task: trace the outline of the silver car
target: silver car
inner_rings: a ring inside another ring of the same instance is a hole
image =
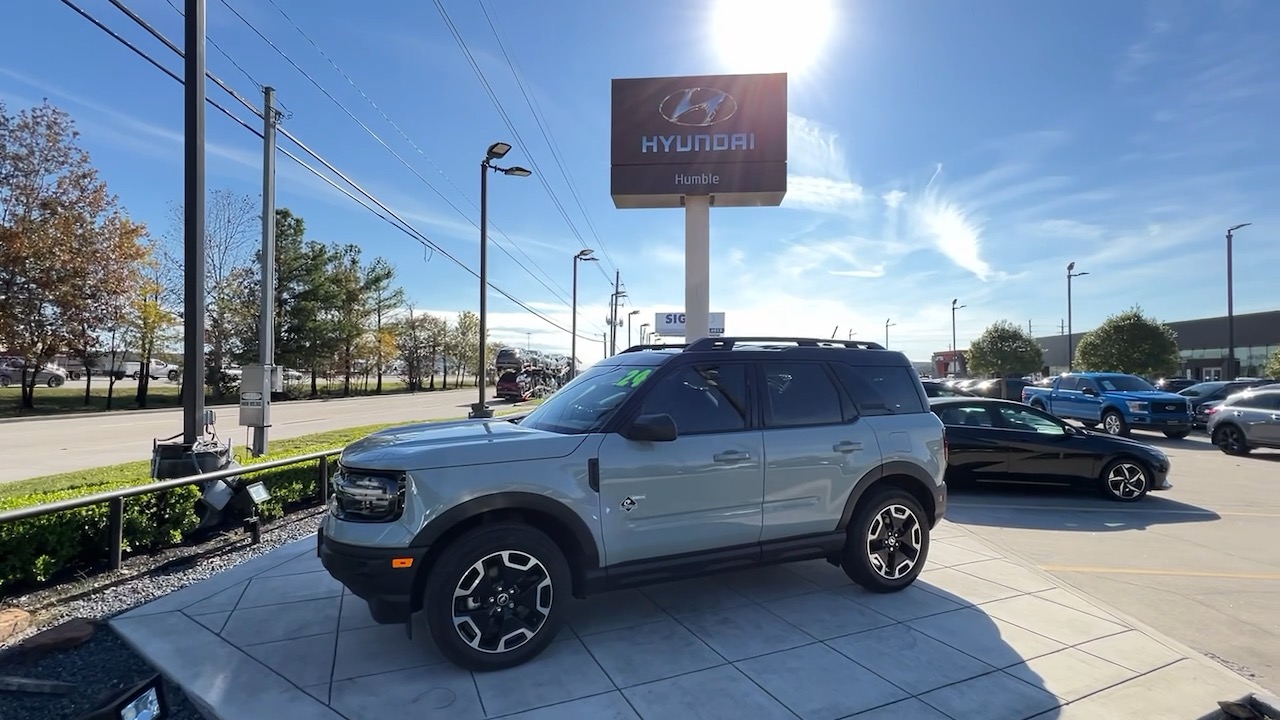
[[[30,370],[25,370],[26,364],[24,359],[16,357],[5,357],[0,359],[0,387],[8,387],[23,382],[24,376],[29,377]],[[47,365],[36,372],[36,383],[53,388],[62,386],[67,381],[67,372],[61,368],[51,365]]]
[[[1223,401],[1209,417],[1207,429],[1213,442],[1225,453],[1233,455],[1244,455],[1256,448],[1271,448],[1280,449],[1280,389],[1260,389],[1236,394]]]

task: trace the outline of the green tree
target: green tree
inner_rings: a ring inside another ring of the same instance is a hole
[[[1280,349],[1276,349],[1269,357],[1263,371],[1264,376],[1268,378],[1275,378],[1280,379]]]
[[[46,103],[11,116],[0,102],[0,346],[23,359],[28,367],[42,367],[60,353],[82,351],[90,338],[106,331],[120,298],[135,284],[145,228],[127,218],[92,165],[88,153],[78,146],[78,134],[69,114]],[[21,393],[22,408],[34,408],[35,372],[25,376]]]
[[[1043,349],[1022,327],[1007,320],[1001,320],[990,325],[982,334],[970,344],[967,360],[970,368],[978,373],[994,375],[1001,379],[1001,396],[1005,394],[1004,379],[1011,375],[1022,375],[1040,370],[1043,366]]]
[[[477,367],[479,355],[479,317],[476,313],[469,311],[462,311],[457,317],[452,329],[455,363],[455,369],[457,380],[454,386],[461,387],[465,375],[474,375],[478,379],[479,375]]]
[[[384,326],[392,315],[402,309],[405,302],[405,294],[403,289],[395,285],[396,275],[394,267],[383,258],[376,258],[367,269],[371,305],[374,317],[376,384],[375,392],[381,393],[383,388],[383,373],[385,365],[395,356],[394,335],[385,331]]]
[[[1179,351],[1175,332],[1167,325],[1145,315],[1138,305],[1130,309],[1109,317],[1098,328],[1085,334],[1076,347],[1075,365],[1084,370],[1117,372],[1150,377],[1175,372],[1179,364]]]
[[[124,328],[130,345],[137,348],[141,368],[136,394],[136,403],[139,408],[146,408],[150,380],[149,365],[156,352],[174,339],[172,334],[178,322],[177,313],[167,306],[163,267],[159,247],[149,244],[148,255],[142,262],[143,271],[129,301],[129,313]]]

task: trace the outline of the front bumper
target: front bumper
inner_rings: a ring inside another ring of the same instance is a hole
[[[935,490],[934,497],[935,512],[931,529],[944,519],[947,506],[948,490],[945,481]]]
[[[335,541],[327,537],[321,529],[317,534],[317,553],[325,569],[353,594],[367,601],[374,619],[381,623],[407,622],[414,606],[416,581],[429,547],[379,548],[353,545]]]
[[[1133,415],[1128,418],[1128,422],[1133,429],[1140,429],[1156,431],[1178,432],[1193,430],[1192,416],[1179,416],[1173,417],[1165,416]]]

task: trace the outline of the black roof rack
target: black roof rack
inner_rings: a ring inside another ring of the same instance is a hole
[[[870,341],[815,338],[752,336],[735,337],[702,338],[684,348],[689,352],[733,349],[738,343],[762,343],[784,345],[793,345],[799,347],[840,347],[851,349],[885,350],[884,346]]]
[[[689,347],[685,344],[644,344],[631,346],[619,352],[626,353],[650,350],[679,349],[683,349]]]

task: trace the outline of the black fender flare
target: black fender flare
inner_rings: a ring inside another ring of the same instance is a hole
[[[483,514],[499,510],[530,511],[548,516],[568,531],[578,547],[585,570],[597,569],[600,564],[599,553],[594,536],[584,521],[575,513],[559,501],[544,495],[519,491],[490,494],[471,499],[449,509],[427,522],[418,532],[410,543],[410,547],[423,548],[430,547],[444,535],[461,523]]]
[[[936,523],[936,501],[940,488],[923,468],[911,462],[896,460],[881,465],[865,474],[858,480],[846,501],[837,529],[840,533],[846,531],[854,511],[862,497],[881,480],[886,477],[896,476],[912,478],[923,495],[929,499],[924,508],[931,515],[930,520]]]

